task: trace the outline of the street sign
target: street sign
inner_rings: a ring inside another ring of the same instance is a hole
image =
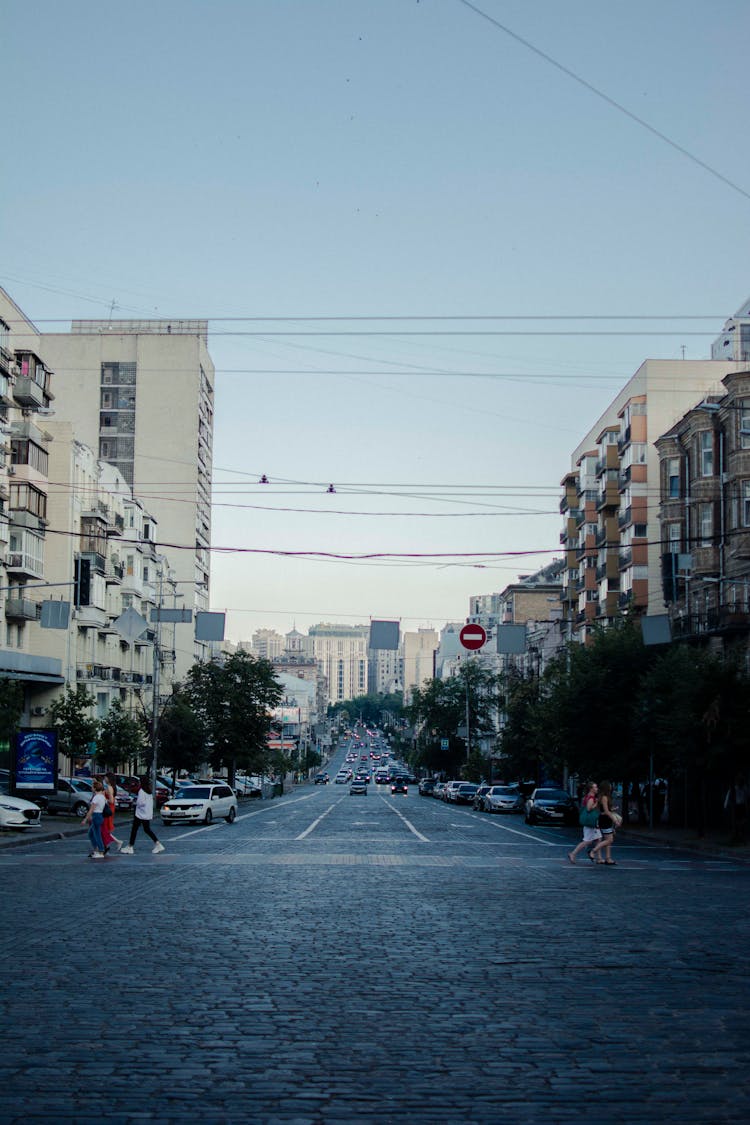
[[[486,629],[479,624],[468,624],[463,626],[459,634],[459,640],[463,647],[469,650],[478,650],[486,643],[487,637]]]

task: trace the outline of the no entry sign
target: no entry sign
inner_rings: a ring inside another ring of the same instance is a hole
[[[487,637],[487,633],[483,626],[476,624],[467,624],[461,630],[459,636],[460,641],[463,647],[469,650],[478,650],[486,643]]]

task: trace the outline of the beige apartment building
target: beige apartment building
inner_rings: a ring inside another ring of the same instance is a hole
[[[207,610],[209,602],[214,369],[207,347],[207,320],[93,320],[73,321],[70,333],[44,333],[40,345],[56,373],[56,416],[74,421],[77,440],[93,450],[99,460],[113,465],[154,518],[159,537],[154,550],[164,558],[177,594],[163,604],[177,604],[193,611]],[[208,656],[208,645],[194,640],[193,630],[183,626],[175,631],[176,675],[181,679],[194,661]]]
[[[403,632],[401,644],[403,675],[403,688],[404,704],[408,706],[415,688],[422,688],[425,681],[434,678],[436,653],[439,647],[440,640],[437,631],[431,628],[421,628],[415,632]]]
[[[327,687],[327,704],[353,699],[368,692],[368,651],[369,625],[353,626],[328,623],[322,623],[309,628],[307,641],[301,646],[320,665]]]
[[[576,638],[584,641],[594,623],[612,618],[630,608],[640,613],[659,614],[664,612],[661,577],[661,544],[659,520],[659,456],[654,443],[697,401],[720,388],[723,376],[739,367],[737,362],[710,360],[684,361],[646,360],[572,453],[570,471],[563,477],[560,509],[565,521],[560,537],[566,561],[562,596],[565,615]]]

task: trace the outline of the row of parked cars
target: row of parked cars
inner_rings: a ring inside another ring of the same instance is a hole
[[[544,824],[578,825],[579,805],[564,789],[553,786],[536,787],[525,796],[519,784],[478,784],[454,780],[448,781],[437,781],[432,778],[426,778],[419,782],[419,793],[424,796],[431,796],[449,803],[470,805],[475,809],[491,813],[510,813],[523,814],[526,823],[531,825]]]

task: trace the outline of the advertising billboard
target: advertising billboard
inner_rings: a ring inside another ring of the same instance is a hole
[[[57,782],[58,760],[57,731],[50,729],[23,729],[16,734],[11,763],[11,770],[15,789],[54,790]]]

